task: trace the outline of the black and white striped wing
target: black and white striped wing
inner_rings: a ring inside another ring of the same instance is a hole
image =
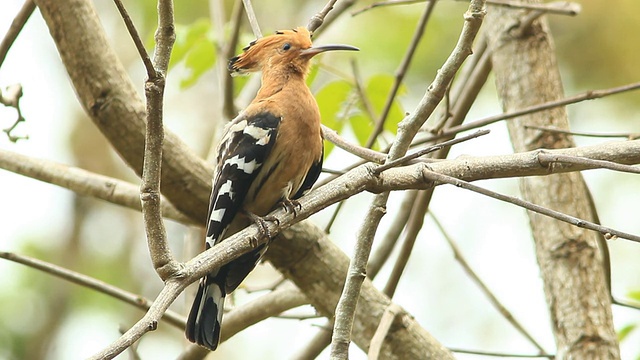
[[[219,149],[217,170],[213,182],[213,188],[209,208],[206,238],[207,248],[211,247],[222,240],[226,230],[242,207],[246,194],[272,149],[275,142],[281,118],[269,113],[264,112],[248,117],[240,115],[228,125]]]

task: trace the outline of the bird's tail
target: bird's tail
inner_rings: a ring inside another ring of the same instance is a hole
[[[218,283],[217,276],[208,275],[200,280],[198,291],[194,300],[186,325],[186,336],[189,341],[194,342],[211,350],[215,350],[219,344],[221,324],[222,319],[225,294],[224,286]]]

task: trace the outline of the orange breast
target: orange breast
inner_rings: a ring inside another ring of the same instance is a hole
[[[259,216],[263,216],[267,214],[285,198],[290,198],[299,190],[307,174],[312,166],[322,155],[322,141],[319,111],[315,100],[304,83],[304,89],[298,89],[294,96],[292,89],[285,88],[264,102],[264,106],[268,106],[271,111],[281,114],[282,119],[274,146],[262,167],[258,176],[254,181],[245,200],[245,209]]]

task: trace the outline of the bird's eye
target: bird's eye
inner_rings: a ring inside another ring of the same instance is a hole
[[[291,48],[291,44],[289,43],[285,43],[282,48],[285,51],[289,50]]]

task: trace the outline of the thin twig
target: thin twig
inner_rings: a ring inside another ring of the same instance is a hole
[[[443,129],[447,129],[454,126],[460,125],[466,117],[471,107],[475,102],[489,75],[491,68],[491,52],[487,47],[485,36],[480,36],[474,47],[474,54],[467,61],[450,88],[452,103],[448,112],[443,111],[442,114],[434,119],[435,121],[426,125],[431,133],[436,133]],[[439,152],[436,157],[441,158],[445,158],[449,152],[445,150]],[[453,138],[455,136],[451,136],[445,139]]]
[[[0,257],[44,272],[84,287],[95,290],[102,293],[144,310],[148,310],[153,303],[152,301],[141,296],[124,290],[107,283],[77,272],[34,258],[9,252],[0,252]],[[168,309],[163,315],[163,319],[172,325],[180,329],[184,328],[186,321],[184,317]]]
[[[369,10],[380,7],[392,6],[401,5],[409,5],[424,2],[427,0],[390,0],[386,1],[382,1],[373,3],[359,10],[354,11],[350,14],[353,16],[357,16]]]
[[[357,61],[353,57],[350,62],[356,91],[360,99],[365,111],[371,120],[372,121],[376,118],[375,111],[371,102],[364,89],[364,88]]]
[[[334,130],[322,124],[322,129],[323,137],[338,147],[350,153],[368,161],[374,162],[380,164],[384,163],[387,155],[368,148],[362,147],[356,144],[350,142],[346,140],[342,137]]]
[[[36,6],[33,0],[26,0],[22,7],[12,22],[7,32],[4,37],[0,43],[0,69],[4,61],[8,52],[26,23],[35,9]]]
[[[428,21],[437,1],[433,0],[428,3],[424,10],[416,28],[410,43],[398,68],[395,73],[394,82],[388,95],[382,111],[379,117],[376,121],[374,129],[366,143],[366,148],[371,148],[379,134],[382,132],[383,128],[400,87],[409,67],[419,43],[424,33]]]
[[[640,236],[635,235],[610,228],[585,220],[581,219],[540,206],[524,200],[491,191],[456,178],[447,175],[439,174],[429,170],[425,170],[423,174],[426,179],[436,182],[450,184],[468,190],[482,194],[526,209],[573,225],[578,227],[587,229],[598,232],[604,236],[608,240],[617,238],[621,238],[636,242],[640,242]]]
[[[404,198],[399,207],[398,211],[395,215],[393,222],[382,239],[378,241],[378,245],[371,257],[367,266],[367,276],[373,280],[389,258],[391,253],[399,239],[402,232],[408,222],[414,206],[417,200],[417,191],[409,190],[404,194]]]
[[[183,281],[178,281],[174,279],[170,279],[165,285],[156,299],[151,305],[146,314],[117,340],[101,351],[89,358],[92,360],[107,360],[112,359],[121,353],[138,340],[141,336],[150,331],[155,331],[162,316],[167,310],[169,306],[185,288],[187,284]]]
[[[338,203],[338,204],[327,224],[324,229],[325,233],[329,234],[331,233],[331,229],[334,223],[337,218],[339,213],[342,209],[346,201],[346,200]]]
[[[316,334],[307,344],[305,347],[295,353],[291,358],[293,360],[304,360],[317,359],[322,352],[326,347],[330,345],[331,341],[333,322],[332,320],[328,320],[325,324],[319,327],[320,328]]]
[[[491,130],[481,130],[469,135],[468,135],[455,139],[450,140],[437,144],[428,147],[411,154],[402,157],[396,160],[388,162],[376,168],[375,168],[374,172],[377,174],[389,169],[406,163],[409,161],[425,155],[432,152],[463,142],[482,136],[489,134]]]
[[[314,38],[318,38],[321,33],[326,29],[339,17],[347,10],[353,6],[358,0],[342,0],[336,4],[336,2],[332,0],[329,0],[329,2],[334,4],[334,5],[331,11],[327,13],[322,22],[322,26],[318,27],[313,30]]]
[[[475,355],[496,357],[519,358],[542,358],[555,359],[557,355],[549,354],[534,354],[530,355],[526,354],[518,354],[502,353],[485,351],[475,350],[462,349],[458,348],[449,348],[450,351],[457,353],[471,354]]]
[[[547,132],[554,133],[564,134],[576,136],[590,137],[605,138],[625,138],[629,140],[634,140],[640,138],[640,133],[626,133],[622,132],[616,133],[609,133],[587,132],[574,131],[554,128],[531,125],[524,125],[525,128],[529,129],[533,129]]]
[[[6,88],[4,92],[0,90],[0,104],[10,107],[16,108],[17,115],[16,119],[13,124],[8,127],[3,129],[3,131],[7,136],[10,141],[15,143],[19,140],[24,139],[28,139],[28,136],[13,135],[13,132],[20,123],[26,121],[22,113],[20,105],[20,100],[23,95],[22,86],[19,84],[14,84]]]
[[[523,109],[496,115],[488,117],[461,125],[452,127],[442,132],[428,138],[421,140],[422,143],[436,140],[440,138],[447,137],[465,131],[488,125],[503,120],[512,119],[519,116],[532,113],[546,110],[579,102],[587,100],[597,99],[608,96],[621,93],[640,89],[640,82],[634,83],[612,88],[599,90],[592,90],[570,97],[527,107]]]
[[[255,37],[258,39],[262,38],[263,36],[252,5],[251,0],[242,0],[247,17]]]
[[[542,353],[547,353],[544,349],[515,318],[511,312],[500,302],[494,294],[470,266],[457,245],[451,236],[444,228],[435,215],[431,212],[429,212],[432,219],[453,252],[455,258],[465,272],[470,278],[480,289],[485,295],[489,301],[508,322],[519,332],[526,338]]]
[[[219,75],[222,80],[222,92],[223,96],[222,101],[222,111],[223,117],[229,120],[235,116],[236,112],[233,99],[234,89],[234,83],[230,73],[227,69],[227,62],[226,60],[234,56],[236,47],[239,40],[240,28],[242,21],[243,7],[242,0],[236,0],[231,16],[231,36],[221,51],[223,58],[218,60],[219,64]],[[224,35],[224,26],[221,26],[220,32]]]
[[[535,10],[545,13],[574,16],[578,15],[581,11],[581,4],[564,1],[561,1],[544,4],[533,4],[516,1],[496,0],[488,0],[485,2],[489,5],[500,6],[511,8]],[[427,1],[425,0],[388,0],[374,3],[352,13],[352,17],[358,15],[366,11],[379,7],[402,5],[408,5]],[[457,0],[460,1],[467,1],[465,0]]]
[[[365,273],[369,255],[374,237],[382,217],[386,212],[386,204],[389,192],[385,192],[376,196],[370,206],[364,221],[359,230],[353,256],[350,262],[349,269],[343,291],[335,311],[335,320],[331,344],[330,356],[331,360],[344,360],[348,359],[348,351],[351,340],[351,334],[355,317],[356,308],[359,297],[361,285],[365,278]]]
[[[286,320],[292,320],[301,321],[305,320],[323,318],[323,316],[315,313],[313,314],[300,315],[286,314],[282,314],[270,316],[273,318],[281,319]]]
[[[624,172],[640,174],[640,167],[636,166],[621,164],[609,161],[592,159],[581,157],[557,154],[555,155],[546,153],[543,151],[537,156],[543,166],[553,166],[553,163],[564,163],[581,165],[585,167],[601,168]]]
[[[500,6],[510,8],[532,10],[539,11],[543,13],[563,15],[574,16],[578,15],[581,11],[581,5],[577,3],[565,1],[560,1],[542,4],[528,3],[518,1],[496,0],[488,0],[487,5]]]
[[[347,172],[346,171],[331,169],[324,167],[323,167],[321,171],[324,173],[325,173],[333,175],[343,175]]]
[[[156,71],[143,43],[131,18],[125,8],[121,0],[114,0],[114,2],[137,49],[139,55],[142,60],[144,65],[147,72],[147,76],[149,79],[153,79],[157,77]]]
[[[418,195],[413,207],[407,224],[403,242],[391,272],[383,289],[383,293],[391,298],[393,297],[405,268],[407,264],[415,244],[418,234],[423,226],[425,213],[426,213],[430,202],[431,196],[431,192],[421,191]]]
[[[329,0],[322,10],[313,16],[311,18],[306,28],[312,33],[322,25],[327,14],[333,9],[335,4],[338,0]]]
[[[625,300],[614,298],[612,295],[612,304],[629,308],[631,309],[640,310],[640,303],[636,302],[630,302]]]
[[[368,353],[368,360],[378,360],[380,356],[382,346],[384,342],[386,336],[389,332],[391,326],[396,318],[396,316],[404,311],[400,306],[392,302],[385,310],[383,314],[378,327],[372,338]]]

